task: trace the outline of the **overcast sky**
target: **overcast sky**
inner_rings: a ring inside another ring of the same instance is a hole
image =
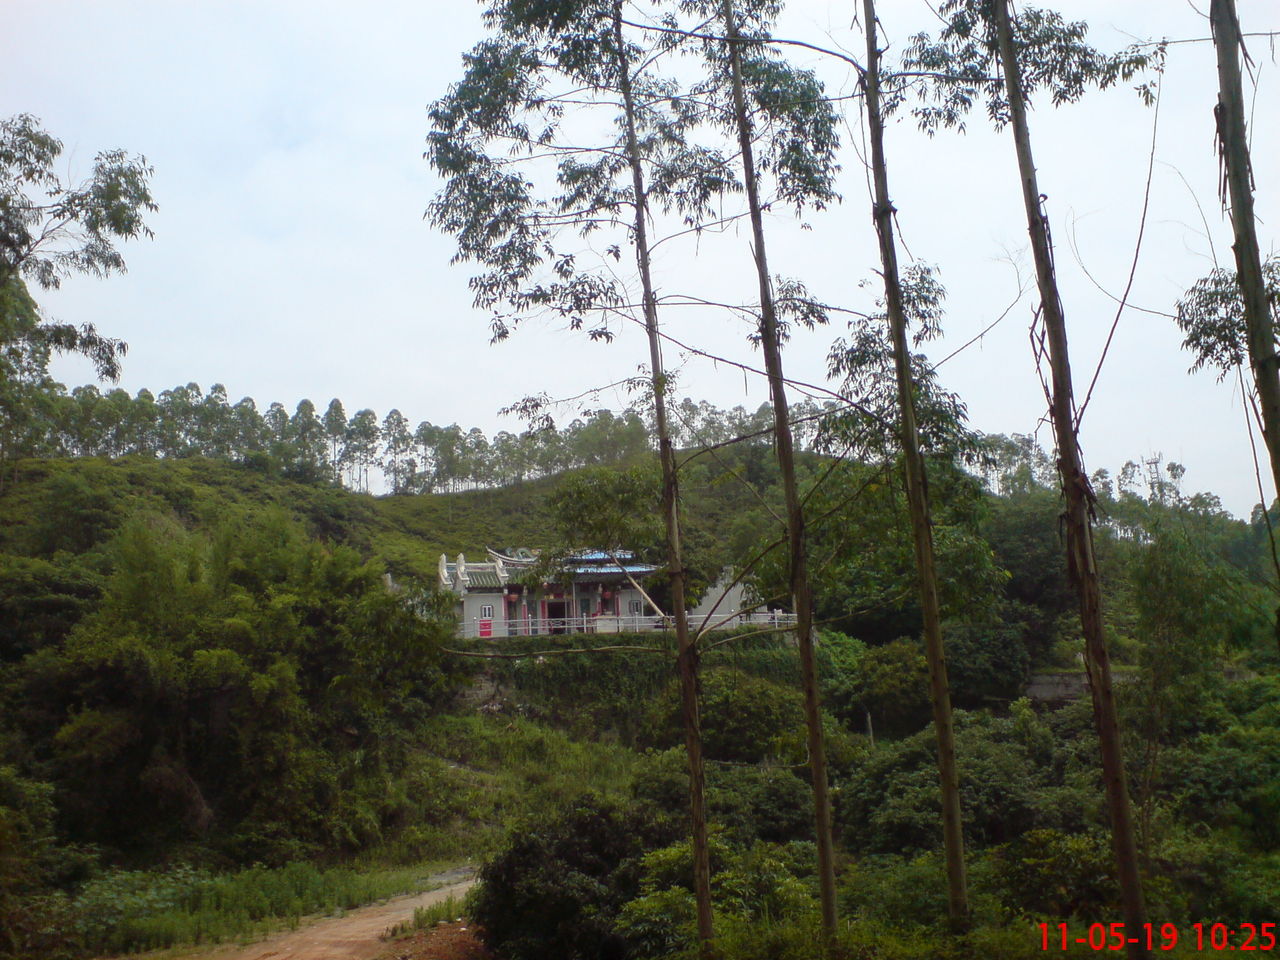
[[[155,240],[126,246],[129,274],[104,281],[77,279],[38,297],[50,317],[89,323],[130,343],[122,387],[159,391],[191,381],[268,403],[341,398],[348,411],[397,407],[411,420],[518,431],[497,409],[531,392],[565,396],[636,373],[642,341],[634,330],[605,347],[542,324],[527,325],[505,344],[490,347],[487,317],[471,308],[467,266],[451,267],[452,239],[432,231],[422,214],[439,184],[422,158],[428,106],[459,75],[460,55],[483,36],[478,5],[462,0],[343,4],[314,0],[9,0],[0,42],[0,116],[29,111],[65,143],[64,172],[83,177],[98,150],[117,147],[144,154],[155,169]],[[906,119],[890,129],[891,188],[910,255],[937,266],[950,294],[945,339],[928,349],[939,360],[987,327],[1032,277],[1011,141],[974,116],[968,134],[923,138]],[[1055,111],[1042,103],[1030,118],[1043,191],[1048,194],[1079,393],[1083,394],[1115,315],[1115,304],[1087,278],[1118,297],[1127,282],[1141,212],[1153,113],[1125,88]],[[1184,488],[1217,492],[1231,511],[1246,515],[1258,497],[1239,394],[1207,373],[1189,377],[1177,327],[1166,317],[1131,309],[1123,315],[1084,422],[1083,447],[1090,470],[1161,454],[1188,467]],[[1179,295],[1217,262],[1232,267],[1229,226],[1218,208],[1212,118],[1217,78],[1211,43],[1173,45],[1161,104],[1150,210],[1131,303],[1168,313]],[[863,171],[853,151],[844,157],[843,203],[799,229],[780,213],[769,226],[775,272],[802,277],[817,295],[852,308],[871,307],[876,250]],[[1033,433],[1046,407],[1027,338],[1033,299],[1029,294],[990,333],[941,367],[943,381],[967,400],[973,426],[986,432]],[[1091,40],[1106,49],[1137,39],[1208,37],[1208,23],[1192,3],[1173,0],[1061,0],[1059,10],[1092,24]],[[663,289],[747,301],[754,283],[744,235],[706,246],[674,245],[658,263]],[[1274,252],[1280,212],[1275,48],[1260,37],[1250,42],[1258,84],[1252,130],[1263,253]],[[765,389],[731,370],[673,352],[684,393],[722,406],[760,404]],[[850,27],[852,4],[792,0],[781,33],[858,51],[863,41]],[[743,323],[723,315],[670,316],[675,335],[754,363]],[[788,374],[821,383],[834,330],[797,334],[787,352]],[[911,33],[937,24],[923,0],[881,3],[894,57]],[[1280,31],[1280,5],[1273,0],[1238,0],[1246,31]],[[54,373],[70,386],[92,379],[87,364],[63,359]],[[807,57],[838,93],[853,88],[846,71]],[[597,405],[622,406],[627,397],[607,391]],[[860,140],[859,118],[852,112],[847,134]]]

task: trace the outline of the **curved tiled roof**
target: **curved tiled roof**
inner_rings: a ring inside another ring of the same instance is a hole
[[[531,567],[537,561],[537,552],[524,548],[511,548],[503,553],[488,547],[490,561],[470,562],[460,555],[462,573],[459,577],[459,564],[442,555],[439,566],[441,585],[456,590],[490,590],[501,589],[516,581],[517,574]],[[608,552],[597,550],[582,550],[566,558],[564,569],[576,577],[604,580],[622,579],[629,575],[633,577],[643,577],[655,572],[656,566],[635,561],[631,552],[621,551],[611,556]]]

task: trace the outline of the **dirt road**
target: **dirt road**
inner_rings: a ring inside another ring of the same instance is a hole
[[[226,946],[171,955],[186,960],[373,960],[389,947],[380,937],[389,927],[412,919],[415,908],[441,902],[452,896],[460,899],[474,883],[469,869],[458,869],[432,879],[445,885],[425,893],[396,898],[385,903],[352,911],[341,917],[324,918],[293,931],[282,932],[248,947]]]

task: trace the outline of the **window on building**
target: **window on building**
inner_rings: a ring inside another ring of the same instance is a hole
[[[482,604],[480,608],[480,619],[493,619],[494,613],[494,605],[490,604]]]
[[[634,599],[629,601],[629,615],[634,616],[639,616],[643,614],[643,601]]]

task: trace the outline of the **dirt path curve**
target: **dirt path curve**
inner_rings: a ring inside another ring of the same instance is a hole
[[[460,899],[475,882],[470,869],[462,868],[431,878],[444,885],[421,894],[399,897],[380,904],[351,911],[344,916],[324,918],[293,931],[286,931],[247,947],[227,946],[177,954],[183,960],[373,960],[386,950],[388,944],[379,937],[391,926],[412,919],[415,908],[442,902],[452,896]]]

